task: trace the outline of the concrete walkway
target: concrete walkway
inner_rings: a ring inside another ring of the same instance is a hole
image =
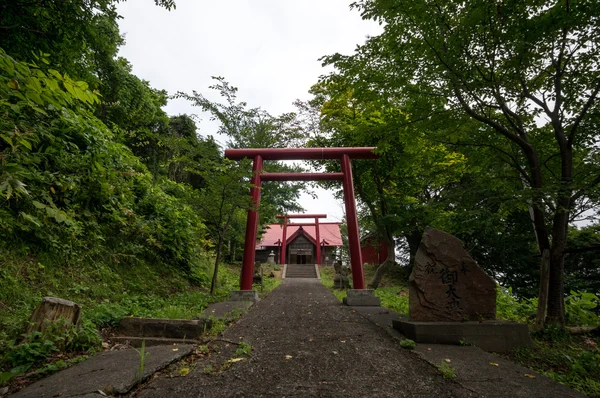
[[[227,362],[237,357],[234,344],[220,343],[206,360],[195,362],[196,369],[185,377],[170,378],[163,376],[153,380],[138,394],[142,397],[302,397],[312,396],[335,397],[468,397],[480,396],[452,381],[445,381],[436,369],[412,353],[400,348],[397,342],[382,329],[339,302],[317,279],[286,279],[268,297],[256,305],[223,335],[225,339],[236,341],[242,340],[252,345],[251,358],[237,362]]]

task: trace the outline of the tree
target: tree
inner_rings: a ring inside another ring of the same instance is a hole
[[[402,236],[408,242],[411,266],[422,235],[427,225],[443,224],[449,212],[443,199],[445,192],[458,182],[465,171],[465,160],[464,156],[426,138],[424,133],[402,124],[412,116],[399,108],[399,104],[389,97],[385,100],[364,89],[353,90],[342,78],[313,86],[311,91],[315,97],[301,108],[306,111],[311,106],[320,109],[321,118],[310,144],[316,146],[376,146],[379,158],[372,162],[354,162],[353,175],[359,204],[367,208],[372,218],[375,236],[385,241],[388,248],[387,260],[379,267],[369,285],[372,289],[377,287],[386,269],[395,262],[395,236]],[[329,171],[339,171],[337,162],[328,162]]]
[[[562,0],[551,3],[538,1],[498,3],[491,7],[489,2],[478,0],[439,2],[431,0],[362,0],[351,5],[361,11],[363,18],[373,19],[385,25],[382,35],[371,38],[351,56],[334,55],[325,58],[325,64],[333,64],[349,79],[359,85],[375,86],[383,93],[394,93],[416,103],[429,103],[428,98],[445,99],[445,104],[434,112],[426,108],[431,117],[438,118],[449,112],[462,113],[486,127],[472,132],[474,137],[489,130],[518,150],[513,166],[520,174],[531,212],[541,258],[541,275],[538,323],[564,324],[564,262],[569,220],[575,205],[600,183],[600,174],[597,151],[594,146],[598,141],[598,94],[600,90],[600,6],[599,2]]]
[[[227,145],[231,148],[278,148],[300,146],[307,140],[297,121],[295,113],[287,113],[276,117],[261,108],[248,108],[248,104],[237,99],[237,88],[231,85],[222,77],[212,77],[217,83],[208,88],[218,90],[225,103],[207,100],[201,93],[194,91],[192,95],[179,92],[176,97],[186,99],[210,114],[211,118],[220,122],[219,133],[228,137]],[[295,212],[303,210],[298,201],[301,191],[306,188],[306,184],[301,182],[289,182],[285,183],[266,183],[262,185],[260,212],[260,221],[261,226],[274,220],[277,214],[289,212]],[[299,166],[286,164],[282,162],[266,162],[264,166],[264,172],[299,172],[304,170]],[[249,178],[251,171],[249,166],[246,176]]]
[[[215,262],[210,292],[214,296],[217,281],[219,266],[222,259],[223,245],[236,215],[241,211],[246,211],[251,205],[250,198],[247,193],[251,186],[246,180],[247,162],[241,163],[230,161],[226,159],[221,159],[217,162],[210,160],[206,161],[200,172],[206,182],[206,186],[201,191],[196,203],[200,209],[212,236],[217,236]]]

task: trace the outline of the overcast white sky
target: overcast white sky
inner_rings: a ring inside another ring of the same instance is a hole
[[[357,45],[363,43],[367,35],[376,35],[382,30],[376,23],[361,20],[358,12],[349,10],[350,0],[176,0],[177,8],[171,11],[155,6],[153,0],[129,0],[118,5],[118,11],[123,17],[120,22],[121,33],[125,35],[126,43],[119,53],[132,63],[134,73],[141,78],[149,81],[153,87],[166,90],[171,94],[180,91],[199,91],[212,101],[220,98],[207,87],[212,84],[211,76],[223,76],[233,85],[239,88],[238,99],[248,102],[250,107],[260,107],[274,115],[295,110],[292,104],[295,99],[309,99],[308,90],[325,71],[318,62],[319,57],[337,52],[351,53]],[[335,201],[330,191],[317,189],[318,200],[304,194],[300,202],[309,213],[327,213],[331,221],[340,221],[344,214],[343,203]],[[171,100],[165,110],[169,114],[198,114],[199,110],[183,100]],[[198,131],[203,135],[215,135],[217,126],[201,114],[202,120]],[[226,139],[216,137],[223,145]]]

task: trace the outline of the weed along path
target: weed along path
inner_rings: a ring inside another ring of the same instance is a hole
[[[286,279],[269,296],[250,309],[238,322],[225,331],[222,339],[213,343],[196,358],[160,374],[131,396],[145,397],[300,397],[313,396],[336,397],[471,397],[476,395],[452,381],[446,381],[436,369],[402,348],[383,330],[343,305],[316,279]]]

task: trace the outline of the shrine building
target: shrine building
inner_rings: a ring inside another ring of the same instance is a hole
[[[340,230],[340,223],[329,222],[318,223],[319,233],[321,258],[317,261],[316,254],[317,252],[316,247],[317,243],[316,238],[316,226],[296,225],[292,223],[287,224],[285,256],[285,263],[290,264],[315,264],[332,265],[337,248],[343,246]],[[281,247],[283,236],[283,226],[279,224],[270,224],[266,228],[261,240],[256,244],[255,251],[255,260],[263,263],[267,262],[268,256],[272,251],[275,255],[275,263],[281,263]]]

